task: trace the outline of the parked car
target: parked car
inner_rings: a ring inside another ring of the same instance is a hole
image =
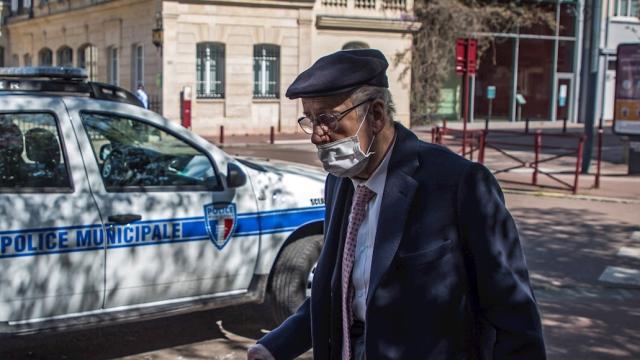
[[[133,94],[116,86],[88,81],[82,69],[40,67],[0,69],[0,273],[0,333],[19,333],[84,326],[162,316],[248,302],[260,302],[272,298],[276,320],[284,319],[309,295],[312,272],[322,244],[324,210],[323,191],[325,174],[316,168],[290,163],[233,157],[192,132],[144,108]]]

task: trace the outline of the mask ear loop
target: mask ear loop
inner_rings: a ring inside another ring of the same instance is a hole
[[[367,115],[368,117],[368,112],[370,109],[371,103],[369,102],[365,115],[357,131],[355,136],[357,137],[358,134],[363,124],[366,120]],[[377,135],[375,133],[369,145],[365,154],[365,156],[367,156],[371,155],[370,150],[375,139]]]

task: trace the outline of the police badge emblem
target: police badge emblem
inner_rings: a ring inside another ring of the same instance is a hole
[[[220,250],[227,244],[235,230],[237,224],[236,207],[234,203],[212,203],[204,206],[205,220],[205,226],[211,240],[216,247]]]

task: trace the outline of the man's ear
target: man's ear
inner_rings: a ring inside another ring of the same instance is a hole
[[[380,133],[383,129],[386,123],[386,110],[384,102],[380,99],[375,99],[377,100],[372,101],[370,105],[370,111],[369,111],[371,118],[370,122],[371,128],[375,134]]]

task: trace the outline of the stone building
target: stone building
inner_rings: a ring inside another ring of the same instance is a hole
[[[412,0],[218,0],[200,1],[172,0],[13,0],[4,2],[2,34],[0,38],[0,56],[4,66],[46,65],[80,66],[86,69],[92,79],[116,84],[132,90],[143,83],[150,96],[152,108],[177,123],[181,118],[181,93],[192,95],[192,130],[204,135],[216,134],[222,124],[227,134],[268,133],[271,126],[282,132],[297,132],[296,119],[302,111],[300,101],[290,101],[283,94],[298,73],[324,54],[342,49],[365,47],[379,48],[392,63],[389,72],[390,87],[397,104],[397,119],[405,124],[409,122],[410,73],[401,79],[400,75],[405,65],[393,65],[393,56],[411,45],[411,33],[418,25],[411,21]]]

